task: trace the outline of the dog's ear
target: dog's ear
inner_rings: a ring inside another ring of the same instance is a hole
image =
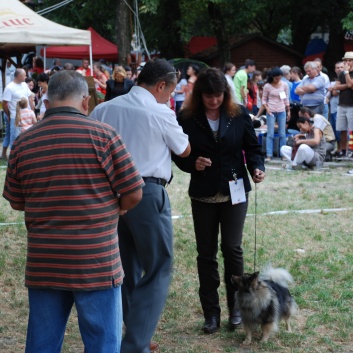
[[[256,272],[254,273],[250,276],[249,281],[250,282],[252,287],[256,285],[258,281],[259,272]]]

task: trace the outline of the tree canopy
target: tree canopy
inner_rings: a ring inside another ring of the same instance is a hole
[[[140,23],[149,49],[159,51],[164,58],[182,57],[184,53],[184,45],[194,36],[216,36],[219,48],[221,63],[229,58],[229,39],[232,35],[257,32],[273,40],[281,38],[297,51],[304,53],[311,34],[318,28],[329,33],[330,41],[325,58],[332,64],[338,51],[341,56],[343,49],[343,28],[353,29],[353,0],[247,0],[134,0],[75,0],[68,5],[44,16],[61,24],[84,29],[93,26],[102,36],[118,44],[120,60],[124,63],[127,56],[122,53],[130,51],[131,34],[134,30],[134,4],[137,3]],[[45,6],[56,4],[60,0],[45,0]]]

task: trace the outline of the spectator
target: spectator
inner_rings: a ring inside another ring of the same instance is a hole
[[[3,146],[2,157],[7,159],[7,149],[12,147],[12,145],[17,136],[18,136],[19,132],[15,125],[16,111],[17,102],[23,97],[29,99],[32,93],[25,81],[26,77],[26,72],[21,68],[15,70],[14,77],[13,81],[8,84],[5,89],[3,93],[3,99],[2,104],[5,115],[6,113],[5,120],[5,137],[3,142]],[[33,104],[29,108],[34,109]],[[32,100],[29,100],[29,103],[32,104]]]
[[[294,84],[291,82],[291,67],[288,65],[282,65],[280,68],[283,74],[282,79],[288,86],[289,90],[290,93]],[[292,103],[291,96],[289,96],[289,102]]]
[[[89,66],[89,59],[85,58],[82,61],[82,66],[75,70],[84,76],[92,76],[92,72],[90,67]]]
[[[112,99],[121,95],[123,95],[129,92],[134,85],[132,81],[127,78],[126,72],[122,66],[115,66],[113,71],[112,78],[106,81],[106,92],[105,101],[108,101]]]
[[[60,352],[67,322],[73,305],[75,305],[82,339],[87,353],[104,353],[119,352],[122,332],[121,287],[124,275],[120,260],[117,227],[119,212],[125,213],[141,200],[143,182],[125,146],[114,129],[87,118],[89,96],[87,83],[83,77],[76,72],[63,70],[54,75],[50,81],[48,91],[48,109],[43,120],[21,134],[14,144],[9,161],[3,196],[15,210],[24,211],[28,238],[25,284],[28,289],[29,305],[29,316],[27,332],[26,352]]]
[[[125,71],[126,71],[127,77],[129,80],[132,80],[132,71],[131,67],[127,65],[127,66],[124,67]]]
[[[28,100],[24,97],[23,97],[18,101],[16,109],[16,116],[15,125],[20,131],[20,133],[25,131],[29,128],[33,126],[37,121],[35,114],[33,110],[28,108]],[[31,95],[34,96],[34,94]]]
[[[337,149],[338,154],[336,158],[346,158],[347,155],[348,129],[351,133],[351,143],[353,144],[353,76],[353,52],[346,52],[343,58],[343,67],[344,71],[338,75],[338,79],[334,88],[339,91],[339,101],[337,111],[337,116],[336,129],[340,134],[340,140],[341,142],[339,146],[341,150]],[[351,147],[353,151],[353,145]]]
[[[101,64],[97,62],[93,64],[93,68],[95,87],[97,92],[98,100],[99,103],[103,102],[105,99],[107,84],[108,77],[106,75],[104,69],[101,65]]]
[[[312,118],[302,117],[299,116],[297,122],[298,127],[302,133],[294,136],[295,146],[289,146],[285,145],[281,147],[281,155],[287,160],[291,162],[293,169],[302,169],[303,165],[307,167],[312,167],[316,166],[316,162],[323,162],[326,154],[325,140],[322,130],[314,125],[314,121]],[[292,158],[293,148],[298,148],[293,159]]]
[[[237,100],[242,103],[245,107],[247,103],[247,90],[248,74],[252,74],[256,69],[255,61],[251,60],[252,59],[247,59],[245,62],[245,67],[242,69],[238,70],[234,77],[235,92]]]
[[[185,99],[185,93],[184,88],[186,87],[187,83],[186,79],[184,78],[180,70],[178,70],[177,80],[177,84],[174,91],[175,110],[176,114],[178,113]]]
[[[332,126],[334,132],[337,145],[336,151],[334,155],[342,157],[342,155],[340,156],[342,150],[340,138],[340,134],[336,129],[337,115],[337,111],[339,100],[339,91],[335,88],[336,82],[337,82],[340,75],[344,70],[344,66],[342,61],[340,61],[335,64],[335,69],[334,67],[336,77],[335,77],[334,81],[331,82],[328,91],[327,96],[329,100],[330,108],[330,120],[329,120]]]
[[[66,70],[74,70],[74,67],[72,63],[68,62],[64,64],[63,69]]]
[[[95,108],[91,114],[92,118],[106,123],[118,130],[134,159],[137,167],[145,181],[142,200],[138,206],[121,217],[118,229],[122,260],[124,266],[125,276],[122,289],[125,335],[122,342],[121,353],[150,353],[150,343],[166,300],[171,275],[173,239],[170,204],[167,193],[164,187],[171,176],[171,150],[185,158],[190,152],[188,137],[182,131],[177,122],[174,111],[165,105],[174,89],[177,81],[175,69],[164,59],[152,59],[145,64],[138,78],[138,85],[133,87],[130,92]]]
[[[198,73],[199,75],[200,70],[199,66],[195,64],[190,64],[188,67],[186,74],[187,74],[187,84],[184,90],[185,92],[185,97],[184,104],[183,106],[188,104],[188,101],[192,92],[193,88],[194,85],[197,79]]]
[[[319,71],[315,62],[308,62],[304,65],[304,69],[307,75],[303,79],[301,83],[299,84],[295,90],[295,93],[301,97],[301,102],[303,106],[309,107],[313,113],[323,114],[324,110],[325,86],[325,82],[324,77],[320,76]]]
[[[221,248],[224,260],[224,276],[229,317],[229,329],[235,329],[241,325],[241,319],[239,309],[235,301],[235,288],[231,282],[232,275],[242,276],[243,272],[243,259],[242,242],[243,230],[248,204],[248,193],[251,189],[248,171],[256,184],[264,180],[265,172],[263,157],[251,120],[244,107],[234,103],[231,97],[230,88],[222,72],[217,69],[209,68],[201,72],[195,84],[190,103],[181,113],[178,119],[185,133],[189,136],[191,147],[191,154],[185,160],[173,155],[173,159],[181,170],[191,174],[189,188],[198,256],[197,261],[199,280],[199,296],[205,320],[203,327],[204,332],[210,334],[218,330],[220,326],[221,311],[218,293],[220,282],[217,259],[219,228],[221,233]],[[236,183],[241,191],[232,197],[230,189],[236,190]],[[246,157],[246,167],[244,163],[243,150]]]
[[[46,111],[46,107],[45,100],[47,100],[48,99],[47,94],[49,80],[49,76],[47,74],[43,73],[39,75],[38,76],[38,85],[40,89],[38,96],[38,104],[36,105],[36,109],[38,113],[37,118],[39,122],[42,118],[43,118]]]
[[[322,131],[325,139],[325,143],[326,152],[325,161],[330,161],[332,160],[330,151],[331,153],[335,148],[336,141],[334,132],[330,123],[324,116],[317,114],[312,113],[310,109],[306,107],[302,107],[299,111],[299,116],[302,117],[311,118],[315,121],[314,122],[313,126],[316,127]]]
[[[266,157],[265,161],[270,161],[273,156],[273,147],[275,128],[275,122],[277,121],[278,126],[279,142],[280,148],[286,144],[286,120],[290,118],[289,89],[287,84],[281,80],[282,76],[282,71],[277,67],[269,72],[268,78],[263,90],[262,103],[266,111],[267,134],[266,139]]]
[[[324,78],[325,82],[325,89],[324,94],[325,92],[324,103],[324,110],[322,115],[327,119],[328,119],[328,111],[329,113],[328,104],[328,100],[326,96],[328,89],[330,86],[330,81],[328,75],[322,71],[323,69],[322,62],[320,58],[317,58],[313,60],[316,63],[318,70],[320,76]]]
[[[290,70],[290,75],[292,83],[292,88],[290,92],[291,101],[290,106],[290,112],[291,112],[289,121],[287,123],[287,129],[288,133],[295,135],[300,133],[298,130],[297,123],[298,115],[300,107],[301,107],[300,96],[295,93],[295,89],[300,83],[302,79],[302,73],[300,68],[298,67],[292,67],[291,72]]]
[[[223,72],[231,89],[232,97],[234,101],[234,102],[239,103],[241,102],[237,101],[235,91],[235,87],[233,79],[236,72],[236,66],[232,63],[228,62],[227,64],[226,62],[223,68]]]
[[[258,90],[258,82],[262,81],[262,75],[261,71],[259,71],[255,70],[253,73],[252,78],[248,80],[248,85],[247,102],[247,106],[246,106],[248,113],[252,114],[256,116],[259,110],[258,105],[258,98],[259,94]]]

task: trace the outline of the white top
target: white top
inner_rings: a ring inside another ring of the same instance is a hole
[[[135,85],[128,94],[120,96],[99,105],[94,109],[90,116],[93,119],[106,123],[116,129],[121,136],[137,167],[142,177],[154,177],[169,180],[171,176],[171,151],[178,155],[182,154],[186,149],[188,145],[188,136],[184,134],[176,119],[175,112],[169,108],[164,104],[157,103],[156,99],[150,92],[143,88]]]
[[[241,103],[239,102],[235,93],[235,87],[233,79],[230,75],[226,74],[225,75],[225,76],[229,85],[231,89],[231,92],[234,103],[235,101],[238,105],[239,104]]]
[[[41,98],[40,113],[39,111],[40,115],[44,114],[46,110],[46,106],[45,105],[44,100],[48,100],[48,98],[47,93],[44,93]]]
[[[29,88],[27,84],[24,82],[20,83],[10,82],[6,87],[3,93],[2,99],[8,102],[10,114],[11,119],[15,119],[16,115],[16,110],[17,102],[23,97],[27,98],[27,100],[32,93]]]

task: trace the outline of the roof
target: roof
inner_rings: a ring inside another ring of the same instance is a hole
[[[18,0],[0,0],[0,54],[5,54],[10,55],[19,51],[23,51],[27,48],[31,48],[35,45],[85,45],[89,46],[91,43],[91,33],[88,31],[67,27],[51,21],[39,15],[23,4]]]
[[[229,41],[231,50],[235,49],[252,40],[259,39],[264,41],[270,44],[286,51],[293,55],[299,57],[297,58],[302,58],[302,54],[292,49],[288,46],[270,39],[265,37],[260,34],[256,33],[257,34],[242,34],[231,37]],[[206,49],[193,55],[190,55],[190,58],[198,59],[203,60],[208,60],[212,59],[218,55],[218,49],[216,45],[211,45]]]
[[[118,57],[118,47],[98,34],[92,27],[89,27],[88,30],[91,34],[92,42],[92,55],[94,60],[98,60],[103,58],[109,61],[117,61]],[[89,47],[85,46],[77,46],[73,47],[61,46],[54,47],[50,47],[46,49],[46,58],[55,58],[76,59],[80,60],[89,57]]]

